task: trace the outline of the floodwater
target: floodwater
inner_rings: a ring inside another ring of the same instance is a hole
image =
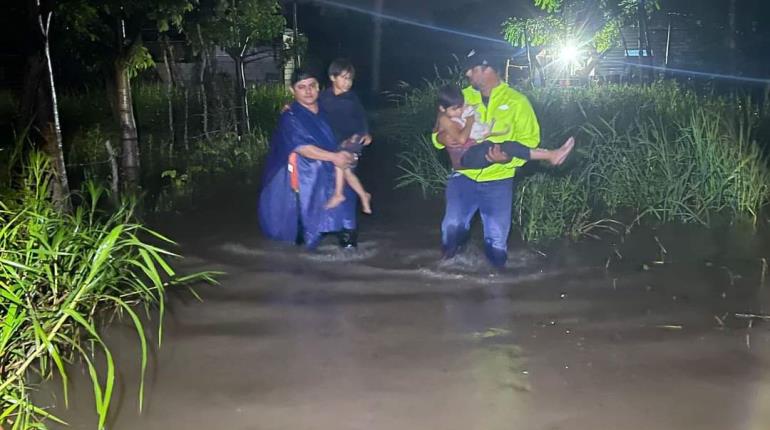
[[[449,263],[438,262],[440,208],[391,192],[385,184],[372,183],[376,215],[363,219],[359,251],[340,251],[331,239],[315,253],[263,241],[256,232],[249,212],[254,195],[202,215],[174,219],[172,231],[188,257],[181,265],[184,270],[223,270],[222,286],[197,288],[205,301],[199,303],[182,291],[171,295],[162,344],[150,357],[143,413],[137,412],[138,344],[127,323],[118,323],[107,331],[120,371],[109,429],[262,429],[266,430],[417,429],[541,429],[546,430],[591,429],[770,429],[770,328],[761,318],[747,319],[735,314],[770,312],[770,284],[763,289],[763,256],[769,248],[763,236],[735,230],[718,232],[680,228],[640,231],[615,246],[608,240],[537,250],[513,243],[509,268],[500,275],[488,272],[479,245],[480,231],[466,253]],[[76,429],[96,428],[87,374],[74,372],[69,409],[54,409]],[[403,203],[386,207],[381,201]]]

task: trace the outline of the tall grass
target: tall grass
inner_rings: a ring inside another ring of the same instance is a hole
[[[520,183],[514,220],[524,239],[534,241],[566,236],[575,238],[605,228],[616,228],[615,218],[628,224],[678,222],[711,225],[716,218],[733,221],[746,220],[756,223],[760,213],[770,200],[770,175],[762,145],[770,142],[769,136],[761,136],[761,123],[770,119],[762,107],[745,98],[701,94],[683,88],[672,82],[659,82],[647,86],[619,85],[571,89],[545,88],[527,93],[540,119],[544,147],[553,147],[570,135],[577,135],[578,147],[564,168],[544,171],[540,166],[528,166],[531,173],[520,172]],[[433,148],[425,138],[429,128],[424,125],[419,135],[411,138],[400,157],[400,168],[405,172],[398,184],[402,186],[418,184],[427,193],[442,190],[448,168],[439,155],[427,155]]]
[[[433,145],[429,137],[421,136],[416,139],[414,147],[410,150],[398,154],[398,168],[403,172],[396,180],[397,188],[412,186],[419,186],[424,196],[435,193],[443,188],[450,173],[451,169]],[[430,174],[425,174],[422,172],[430,172]]]
[[[97,209],[105,196],[102,188],[88,183],[82,192],[82,201],[73,214],[63,214],[56,211],[49,198],[50,172],[46,156],[33,152],[24,167],[23,176],[12,194],[3,195],[0,210],[0,425],[7,429],[45,428],[48,422],[62,422],[47,412],[44,407],[33,403],[29,397],[36,384],[58,375],[63,384],[64,404],[68,402],[68,366],[79,362],[86,368],[92,383],[99,430],[105,428],[114,390],[116,368],[111,351],[100,334],[99,323],[112,314],[124,315],[132,322],[140,344],[141,381],[138,396],[142,404],[149,346],[144,325],[135,308],[155,309],[162,320],[165,306],[164,296],[167,288],[198,280],[214,281],[210,272],[179,277],[167,260],[177,256],[165,248],[174,244],[169,239],[133,221],[132,204],[125,202],[109,215]],[[159,327],[158,343],[163,336]]]

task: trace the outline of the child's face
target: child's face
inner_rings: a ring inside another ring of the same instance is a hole
[[[343,93],[349,91],[353,85],[354,77],[350,72],[344,71],[339,75],[330,77],[333,86],[337,93]]]
[[[458,118],[462,116],[464,110],[464,106],[462,105],[456,105],[458,106],[453,106],[445,108],[443,108],[443,111],[448,117],[453,118]]]

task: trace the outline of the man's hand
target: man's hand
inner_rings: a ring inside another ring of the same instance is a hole
[[[503,152],[501,146],[497,144],[493,144],[487,153],[485,157],[489,162],[495,163],[504,164],[512,160],[507,154]]]
[[[331,160],[336,167],[343,169],[347,169],[351,166],[354,161],[354,156],[352,153],[345,151],[340,151],[335,153],[334,154]]]
[[[367,133],[368,134],[363,135],[361,142],[364,146],[367,146],[371,144],[372,142],[372,137],[371,135]]]

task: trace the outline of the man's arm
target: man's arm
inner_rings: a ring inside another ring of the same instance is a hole
[[[510,140],[517,141],[530,148],[535,148],[539,146],[540,142],[540,129],[538,121],[532,106],[526,97],[522,97],[521,101],[518,103],[512,118],[512,135]]]

